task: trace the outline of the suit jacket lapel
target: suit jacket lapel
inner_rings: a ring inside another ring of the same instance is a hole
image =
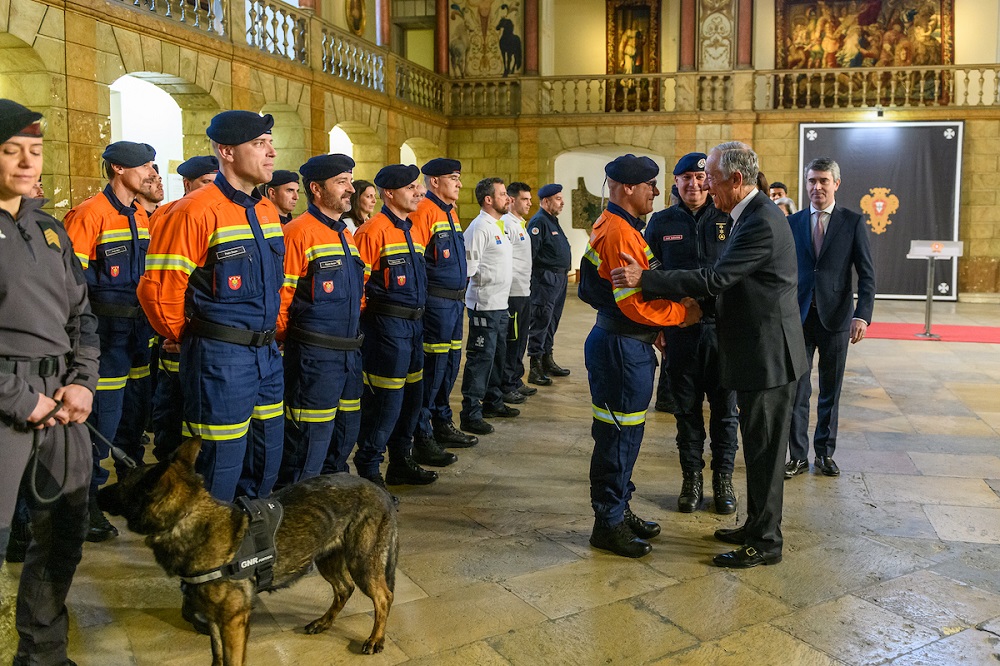
[[[839,206],[835,206],[828,221],[826,231],[820,251],[820,255],[816,258],[817,260],[824,254],[831,243],[834,236],[838,234],[843,226],[841,218],[842,216]]]

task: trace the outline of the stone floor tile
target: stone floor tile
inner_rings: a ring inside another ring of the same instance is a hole
[[[437,653],[426,657],[412,659],[406,662],[406,666],[509,666],[510,662],[498,653],[484,641],[479,641],[455,649]]]
[[[508,633],[488,640],[492,647],[516,666],[534,666],[540,664],[613,664],[630,665],[644,663],[660,655],[690,647],[698,642],[694,637],[631,601],[621,601]]]
[[[1000,456],[994,455],[951,454],[918,452],[910,452],[908,455],[921,474],[931,476],[960,477],[978,479],[991,478],[1000,478]]]
[[[996,432],[983,436],[966,436],[958,437],[950,434],[938,435],[895,432],[885,432],[872,428],[867,431],[866,435],[872,450],[921,451],[928,452],[996,455],[999,438]]]
[[[689,581],[641,596],[636,602],[642,606],[649,609],[703,641],[712,640],[747,626],[788,614],[792,609],[774,597],[760,592],[745,583],[741,575],[727,573],[719,569],[718,573]]]
[[[925,505],[924,510],[940,538],[947,541],[961,541],[979,543],[1000,544],[1000,509],[933,505]]]
[[[671,655],[651,663],[652,666],[746,666],[750,654],[756,664],[783,664],[799,666],[838,666],[844,664],[770,624],[758,624],[733,633],[715,641],[703,643],[696,647]]]
[[[807,499],[801,501],[785,502],[783,525],[796,526],[801,529],[833,535],[868,535],[901,536],[936,539],[938,534],[918,503],[906,502],[876,502],[872,500],[837,499],[837,510],[831,510],[829,504],[820,505]]]
[[[877,501],[897,501],[958,506],[1000,508],[1000,499],[982,479],[966,479],[950,477],[943,477],[866,474],[865,480],[872,498]]]
[[[965,583],[987,590],[996,594],[1000,594],[1000,576],[996,576],[1000,568],[1000,546],[992,545],[979,545],[974,548],[964,550],[953,557],[939,562],[933,566],[932,570]]]
[[[390,620],[390,637],[410,657],[424,656],[453,648],[513,630],[544,622],[547,618],[515,595],[493,583],[478,583],[471,586],[449,590],[443,594],[414,602],[393,610]]]
[[[858,666],[878,663],[917,649],[938,639],[938,634],[932,630],[882,609],[871,603],[853,596],[847,595],[831,601],[804,609],[785,617],[774,620],[773,624],[816,648],[849,664]]]
[[[888,663],[892,666],[962,666],[978,666],[1000,662],[1000,648],[998,648],[998,637],[994,634],[973,629],[968,629],[959,633],[945,638],[909,653]]]
[[[918,434],[945,434],[958,437],[973,436],[981,437],[995,434],[993,428],[975,415],[966,416],[909,414],[908,418]]]
[[[920,473],[907,453],[900,451],[880,451],[843,449],[838,438],[838,445],[835,458],[838,465],[843,473],[859,472],[864,473],[903,474],[914,475]]]
[[[584,559],[507,579],[502,583],[505,588],[550,618],[559,618],[591,608],[666,587],[675,585],[677,581],[640,562],[633,561],[613,555]]]
[[[950,635],[975,626],[996,616],[1000,611],[1000,596],[962,583],[930,571],[922,570],[890,580],[856,594],[895,614],[909,619],[926,627],[935,629],[943,635]]]

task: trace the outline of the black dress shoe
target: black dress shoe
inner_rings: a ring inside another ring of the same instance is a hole
[[[776,564],[782,561],[782,554],[764,554],[759,552],[752,546],[744,546],[736,550],[726,553],[718,555],[713,558],[713,564],[720,567],[727,568],[740,568],[738,569],[751,568],[760,565],[765,565]]]
[[[609,551],[620,556],[632,558],[640,558],[652,551],[652,546],[646,541],[636,536],[624,521],[610,527],[603,526],[596,523],[590,538],[590,543],[593,547]]]
[[[483,406],[483,418],[511,418],[519,416],[520,410],[513,408],[502,403],[498,406]]]
[[[503,394],[502,399],[504,403],[511,404],[521,404],[527,401],[526,396],[521,393],[517,391],[513,391]]]
[[[738,545],[744,545],[746,542],[746,535],[745,528],[742,526],[735,528],[722,528],[715,531],[714,534],[715,539],[727,543]]]
[[[797,475],[807,471],[809,468],[808,461],[803,459],[802,460],[792,459],[785,465],[784,475],[785,479],[790,479]]]
[[[626,506],[624,514],[624,522],[636,537],[647,540],[655,537],[659,535],[661,531],[660,525],[653,521],[646,521],[637,516]]]
[[[441,445],[447,448],[467,448],[475,446],[478,442],[478,438],[462,432],[450,421],[445,423],[439,423],[434,425],[434,439]]]
[[[419,464],[438,467],[444,467],[457,462],[458,458],[456,455],[447,451],[439,445],[433,437],[421,436],[416,436],[413,449],[413,459]]]
[[[831,456],[824,456],[815,458],[815,465],[817,469],[827,476],[839,476],[840,472],[839,468]]]
[[[438,479],[438,474],[433,471],[423,469],[414,461],[412,457],[407,456],[401,463],[395,463],[391,462],[387,467],[385,480],[388,485],[427,485],[434,482]]]
[[[533,396],[533,395],[537,394],[537,389],[533,387],[530,387],[526,385],[522,385],[516,390],[521,394],[527,397]]]
[[[461,429],[465,431],[474,433],[480,435],[486,435],[494,432],[494,427],[482,419],[474,419],[476,420],[462,421],[461,424]]]
[[[559,366],[555,361],[552,353],[543,355],[542,360],[542,368],[546,375],[557,377],[563,377],[568,376],[572,373],[569,369],[565,369]]]

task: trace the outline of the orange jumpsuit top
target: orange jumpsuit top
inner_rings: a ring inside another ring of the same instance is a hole
[[[365,264],[365,292],[367,303],[378,302],[414,308],[424,308],[427,292],[427,282],[424,257],[426,238],[423,228],[414,224],[408,219],[400,219],[384,206],[380,212],[371,218],[356,231],[355,240],[361,257]]]

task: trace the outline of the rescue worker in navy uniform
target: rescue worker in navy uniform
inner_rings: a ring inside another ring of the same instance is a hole
[[[457,457],[441,447],[465,448],[478,444],[478,438],[462,432],[455,427],[449,399],[457,378],[461,359],[465,290],[468,283],[465,242],[455,206],[461,187],[461,162],[446,158],[434,158],[422,167],[427,193],[410,219],[428,239],[425,254],[428,296],[423,320],[424,388],[423,404],[414,443],[414,459],[419,463],[434,466],[447,466],[457,461]]]
[[[285,391],[285,444],[278,482],[282,486],[324,473],[348,472],[347,460],[358,438],[362,384],[360,320],[364,281],[364,263],[342,216],[351,207],[353,158],[342,154],[312,156],[300,169],[309,205],[307,211],[285,226],[285,271],[277,338],[284,341]]]
[[[731,482],[738,442],[737,435],[738,422],[735,392],[720,386],[718,347],[715,325],[715,297],[699,299],[703,317],[700,323],[686,328],[664,328],[669,385],[676,408],[677,444],[683,476],[682,488],[678,500],[678,511],[689,513],[699,509],[703,499],[703,456],[706,434],[702,400],[707,397],[710,407],[709,436],[711,452],[712,485],[715,508],[719,514],[730,514],[736,511],[736,496]],[[672,173],[680,202],[652,216],[645,233],[650,249],[665,269],[686,269],[711,268],[727,243],[732,218],[715,208],[704,186],[706,153],[689,153],[678,161]]]
[[[166,459],[182,444],[181,425],[183,418],[183,395],[179,376],[180,346],[178,342],[170,340],[161,340],[156,364],[150,369],[156,375],[150,412],[154,459],[161,461]],[[213,183],[218,172],[218,159],[214,156],[195,156],[180,164],[175,171],[181,176],[185,195]],[[163,217],[176,202],[171,202],[159,207],[150,220],[150,232],[151,238],[155,235]]]
[[[261,194],[272,202],[277,208],[280,214],[280,224],[285,225],[293,219],[293,212],[297,205],[299,197],[299,174],[293,171],[285,170],[274,170],[271,181],[260,187]]]
[[[135,200],[137,194],[156,174],[152,167],[155,151],[149,144],[121,141],[108,145],[102,156],[109,183],[104,190],[71,209],[64,218],[64,224],[87,279],[92,310],[98,318],[101,343],[100,377],[90,421],[103,437],[122,449],[139,464],[143,459],[143,440],[151,397],[150,364],[150,344],[153,332],[137,300],[136,287],[144,270],[149,238],[147,213]],[[87,540],[98,543],[119,534],[96,505],[96,491],[110,476],[100,463],[109,455],[109,448],[102,440],[94,438],[94,467],[91,484],[91,517]],[[115,466],[120,477],[125,469],[116,461]]]
[[[88,529],[88,500],[92,463],[90,439],[84,425],[90,413],[99,375],[97,322],[88,305],[87,282],[63,226],[41,210],[44,200],[27,197],[40,175],[43,161],[41,115],[5,98],[0,101],[0,334],[0,552],[5,551],[19,486],[25,476],[33,535],[21,574],[17,596],[16,623],[19,639],[13,665],[46,664],[73,664],[67,658],[68,614],[65,602]],[[33,437],[39,438],[37,474],[26,472],[32,468]],[[31,486],[44,498],[60,495],[52,504],[38,503]]]
[[[360,325],[365,336],[362,348],[364,390],[362,394],[361,427],[354,461],[358,474],[381,486],[406,484],[425,485],[436,481],[438,473],[420,468],[411,456],[413,437],[423,398],[424,355],[422,341],[422,321],[427,294],[425,259],[426,238],[422,227],[412,223],[408,216],[416,211],[423,196],[418,167],[399,164],[386,166],[373,179],[384,204],[382,209],[357,230],[356,243],[365,265],[365,306]],[[390,456],[384,479],[379,469],[387,448]]]
[[[652,346],[665,326],[690,326],[699,320],[701,312],[697,302],[689,298],[677,303],[665,300],[644,301],[639,289],[612,289],[611,270],[623,264],[621,253],[637,257],[646,266],[659,267],[641,233],[643,225],[639,216],[651,213],[659,168],[650,158],[627,154],[608,163],[604,169],[609,182],[609,204],[595,224],[581,266],[580,298],[597,310],[597,321],[586,341],[584,350],[592,399],[594,448],[590,471],[590,493],[596,520],[590,540],[593,546],[625,557],[640,558],[652,550],[648,540],[660,534],[659,524],[639,518],[628,506],[634,490],[631,477],[644,432],[645,414],[652,396],[656,362]]]
[[[220,166],[213,184],[194,191],[175,203],[156,228],[137,296],[156,331],[167,339],[181,341],[180,375],[184,402],[182,436],[201,436],[203,443],[197,466],[212,496],[230,502],[237,495],[269,497],[277,476],[283,445],[283,367],[274,335],[284,274],[284,244],[276,207],[256,190],[257,185],[270,181],[276,153],[271,142],[272,116],[237,110],[216,114],[206,131]]]
[[[570,370],[560,367],[553,358],[553,343],[565,303],[568,280],[567,273],[571,268],[572,254],[569,242],[559,223],[558,216],[564,206],[561,184],[547,184],[538,190],[540,207],[527,226],[532,245],[532,275],[530,288],[531,308],[528,343],[529,369],[529,382],[540,385],[551,385],[550,376],[562,377],[570,375]]]

